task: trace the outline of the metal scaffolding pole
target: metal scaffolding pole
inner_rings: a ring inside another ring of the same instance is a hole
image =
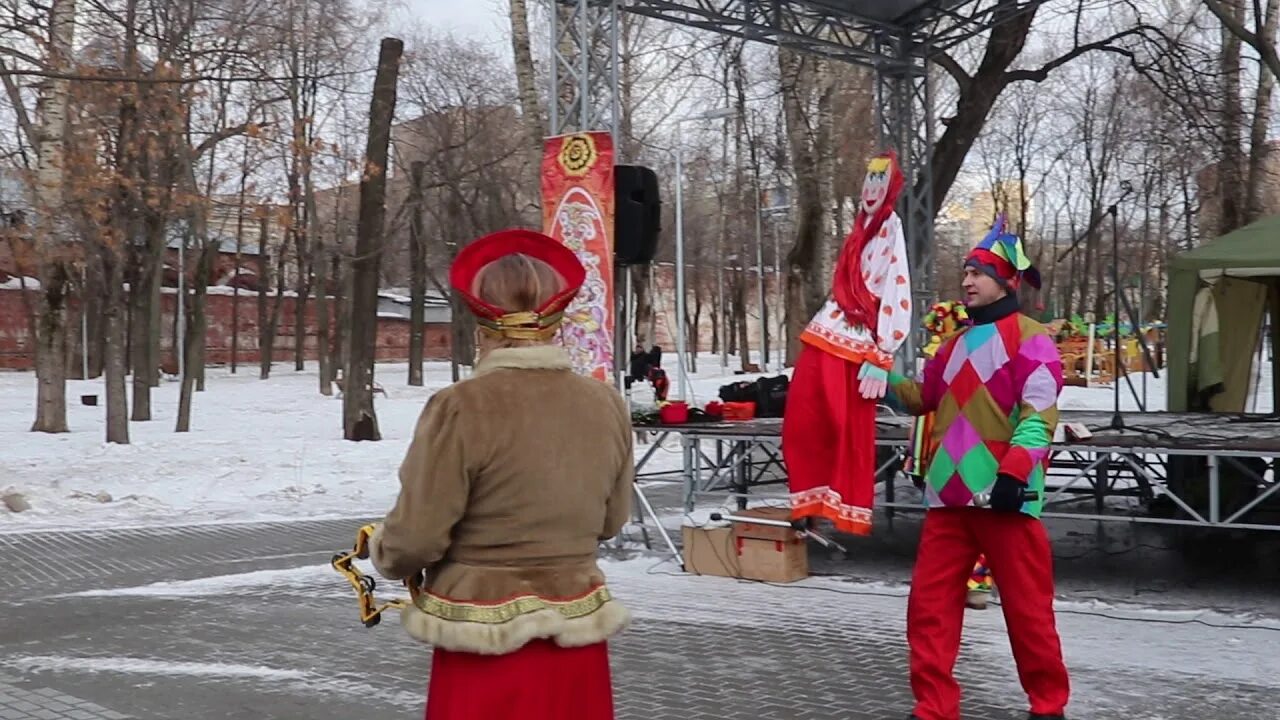
[[[935,252],[931,162],[934,131],[928,60],[918,59],[927,55],[906,36],[896,39],[883,37],[879,42],[882,53],[896,51],[902,62],[880,68],[877,74],[877,109],[879,136],[882,146],[889,145],[897,151],[905,182],[904,190],[899,200],[898,211],[903,223],[913,289],[912,326],[915,330],[915,340],[904,345],[902,359],[907,371],[915,373],[919,349],[926,341],[921,320],[936,291],[932,270]]]

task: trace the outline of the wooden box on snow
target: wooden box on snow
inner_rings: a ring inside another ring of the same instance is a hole
[[[741,536],[736,532],[741,523],[735,523],[734,527],[704,528],[686,526],[682,527],[683,553],[686,571],[695,574],[737,578],[773,582],[790,582],[807,577],[809,573],[807,548],[804,540],[796,536],[793,530],[763,526],[753,526],[768,531],[779,530],[788,536],[784,539],[771,539]]]

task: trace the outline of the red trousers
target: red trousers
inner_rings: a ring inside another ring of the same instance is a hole
[[[548,639],[533,640],[518,651],[505,655],[485,655],[434,649],[425,718],[429,720],[565,720],[613,720],[614,714],[607,645],[603,642],[583,647],[561,648]]]
[[[910,681],[916,701],[914,714],[921,720],[959,720],[960,688],[953,676],[965,610],[966,582],[980,553],[985,555],[991,574],[1000,583],[1000,599],[1021,684],[1030,699],[1030,712],[1051,715],[1063,713],[1069,697],[1069,681],[1055,624],[1052,556],[1046,531],[1038,519],[1019,513],[1006,513],[977,508],[940,508],[927,511],[913,575],[908,606],[907,631],[910,654]]]
[[[805,344],[798,356],[789,388],[782,427],[782,452],[788,475],[793,517],[819,516],[829,518],[841,532],[866,536],[871,532],[875,482],[875,433],[876,401],[861,398],[857,376],[860,365]]]

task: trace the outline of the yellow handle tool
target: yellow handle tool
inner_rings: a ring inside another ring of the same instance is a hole
[[[374,525],[365,525],[358,530],[354,546],[350,552],[335,554],[331,560],[332,567],[346,578],[356,592],[360,608],[360,618],[365,627],[371,628],[379,624],[383,612],[389,609],[400,609],[406,606],[409,601],[398,599],[379,603],[374,594],[377,584],[375,579],[361,572],[354,562],[357,559],[367,559],[369,555],[368,543],[376,528]],[[417,588],[407,580],[403,583],[409,588],[411,596],[416,595]]]

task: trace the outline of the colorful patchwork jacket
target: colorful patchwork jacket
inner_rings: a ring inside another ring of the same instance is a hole
[[[989,492],[998,474],[1008,474],[1043,494],[1051,442],[1058,420],[1057,401],[1063,385],[1061,360],[1052,337],[1042,325],[1022,314],[1015,311],[992,322],[971,326],[947,341],[926,365],[922,383],[891,373],[891,392],[911,414],[936,413],[932,437],[938,448],[925,476],[925,500],[927,507],[959,507],[972,505],[974,494]],[[1043,499],[1024,503],[1021,511],[1039,518]]]

